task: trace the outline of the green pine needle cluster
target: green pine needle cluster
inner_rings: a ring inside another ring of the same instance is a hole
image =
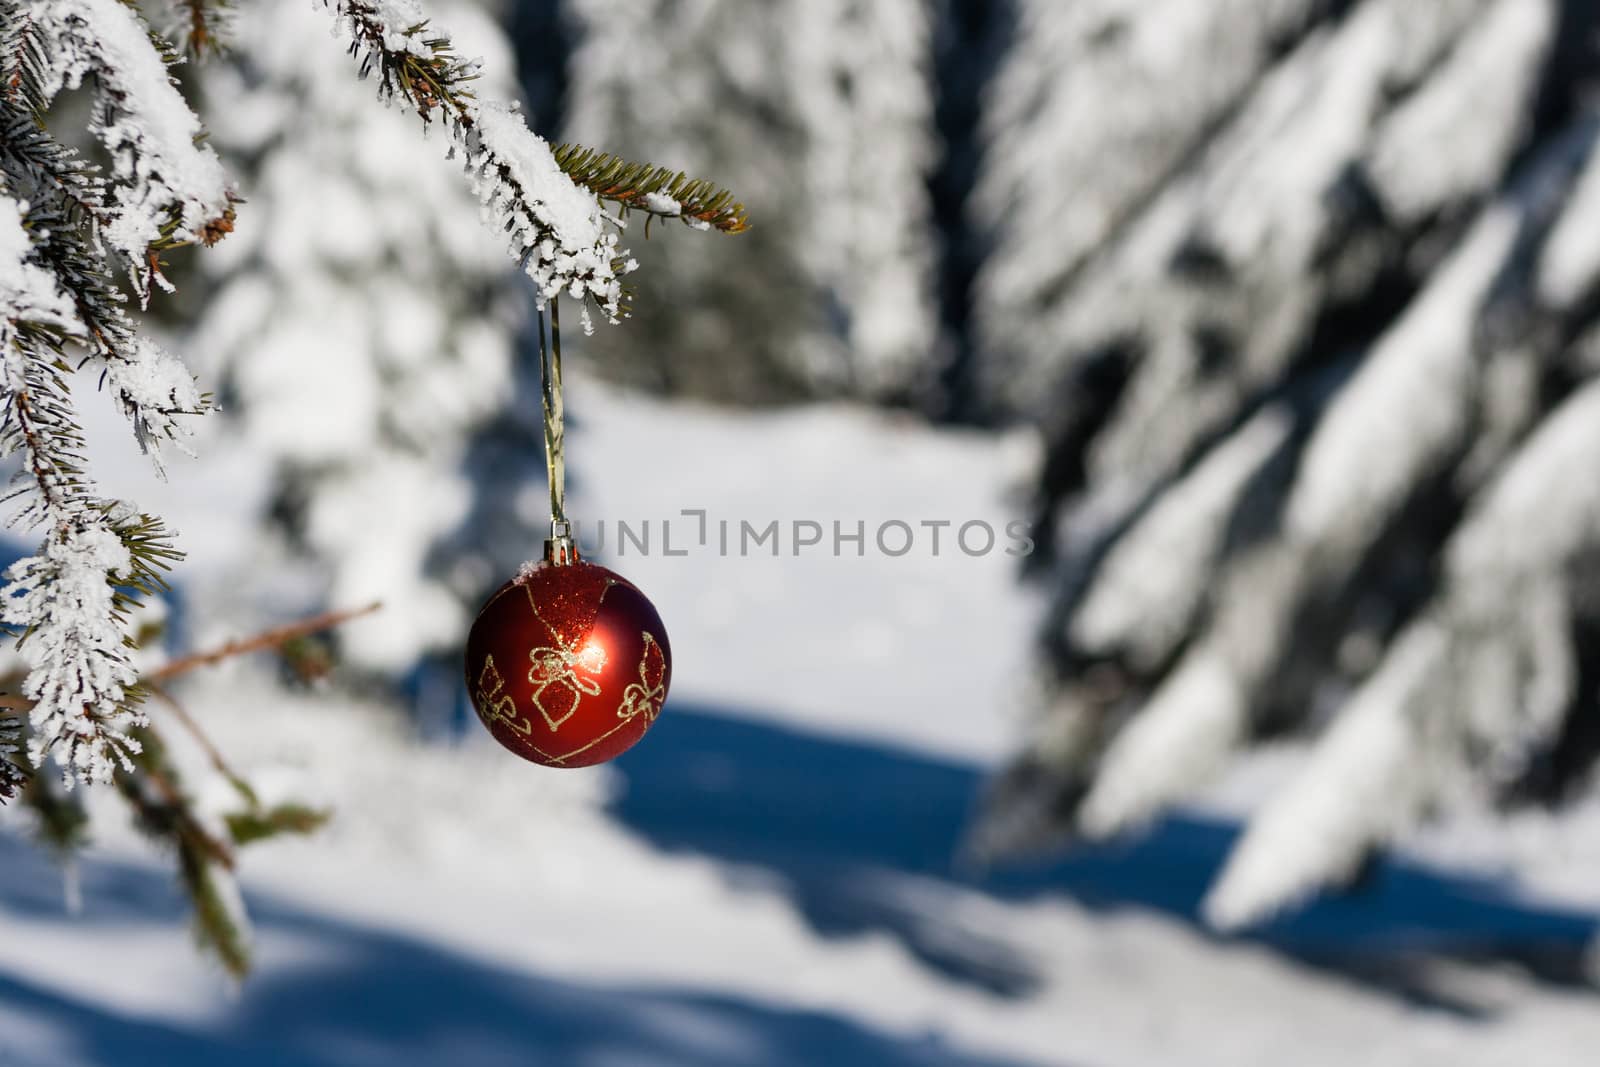
[[[708,181],[646,163],[631,162],[610,153],[601,152],[568,142],[555,149],[555,160],[567,176],[602,199],[621,204],[625,213],[636,210],[647,213],[646,236],[652,217],[677,217],[687,225],[706,227],[730,234],[743,233],[750,225],[744,205],[735,201],[732,193]]]

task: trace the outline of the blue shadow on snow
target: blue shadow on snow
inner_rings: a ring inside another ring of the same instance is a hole
[[[966,1055],[935,1037],[882,1034],[834,1015],[782,1009],[738,998],[559,980],[501,969],[395,933],[312,916],[253,893],[248,900],[261,943],[314,945],[307,959],[266,968],[242,987],[237,1002],[216,1019],[176,1023],[127,1016],[98,1003],[35,984],[26,977],[26,961],[9,958],[0,945],[0,1005],[55,1035],[65,1035],[72,1062],[122,1067],[330,1067],[604,1067],[622,1063],[669,1067],[807,1067],[822,1064],[886,1067],[1020,1067],[1014,1061]],[[97,925],[180,918],[187,910],[171,879],[154,869],[104,860],[83,862],[84,937],[94,938]],[[43,853],[18,837],[0,835],[0,912],[60,921],[59,873]],[[61,1067],[57,1060],[30,1059],[0,1032],[0,1064]]]
[[[672,703],[644,742],[615,763],[627,781],[615,814],[662,847],[696,851],[779,877],[810,922],[824,934],[891,932],[922,959],[947,974],[1002,993],[1023,993],[1034,983],[1024,953],[976,930],[952,931],[928,902],[928,886],[1018,901],[1057,893],[1093,909],[1139,906],[1199,924],[1199,902],[1240,831],[1230,822],[1190,816],[1168,817],[1135,841],[1078,847],[1059,857],[984,872],[957,863],[962,833],[983,782],[973,766],[856,742],[826,738]],[[1468,1008],[1439,1001],[1395,972],[1426,954],[1516,959],[1544,978],[1572,980],[1600,924],[1600,915],[1519,901],[1505,881],[1444,872],[1392,859],[1380,862],[1356,889],[1319,898],[1248,935],[1276,949],[1441,1007]],[[907,900],[906,884],[916,883],[920,895]]]

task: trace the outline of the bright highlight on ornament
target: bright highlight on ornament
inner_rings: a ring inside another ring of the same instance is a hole
[[[579,653],[577,658],[580,664],[587,670],[591,672],[598,672],[603,669],[607,658],[604,646],[597,641],[591,638]]]

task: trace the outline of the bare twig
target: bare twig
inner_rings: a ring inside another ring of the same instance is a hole
[[[172,661],[143,676],[139,682],[170,704],[172,699],[159,689],[159,684],[204,666],[209,666],[235,656],[281,646],[297,638],[324,631],[377,611],[382,602],[374,602],[358,609],[328,612],[256,634],[251,637],[232,641],[209,651],[191,654]],[[34,701],[20,695],[0,693],[0,718],[16,717],[32,709]]]
[[[328,612],[260,633],[254,636],[229,642],[213,650],[188,655],[172,661],[146,674],[140,681],[144,684],[160,683],[205,666],[209,666],[233,657],[270,648],[277,648],[297,638],[324,631],[377,611],[381,606],[381,602],[374,602],[358,609]]]

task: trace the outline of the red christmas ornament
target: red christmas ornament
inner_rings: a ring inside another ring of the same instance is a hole
[[[466,648],[466,680],[470,698],[482,722],[500,744],[525,759],[548,766],[583,767],[611,760],[638,742],[660,714],[671,678],[671,653],[665,629],[653,605],[635,586],[609,569],[580,560],[568,542],[498,590],[483,606],[471,628]]]

